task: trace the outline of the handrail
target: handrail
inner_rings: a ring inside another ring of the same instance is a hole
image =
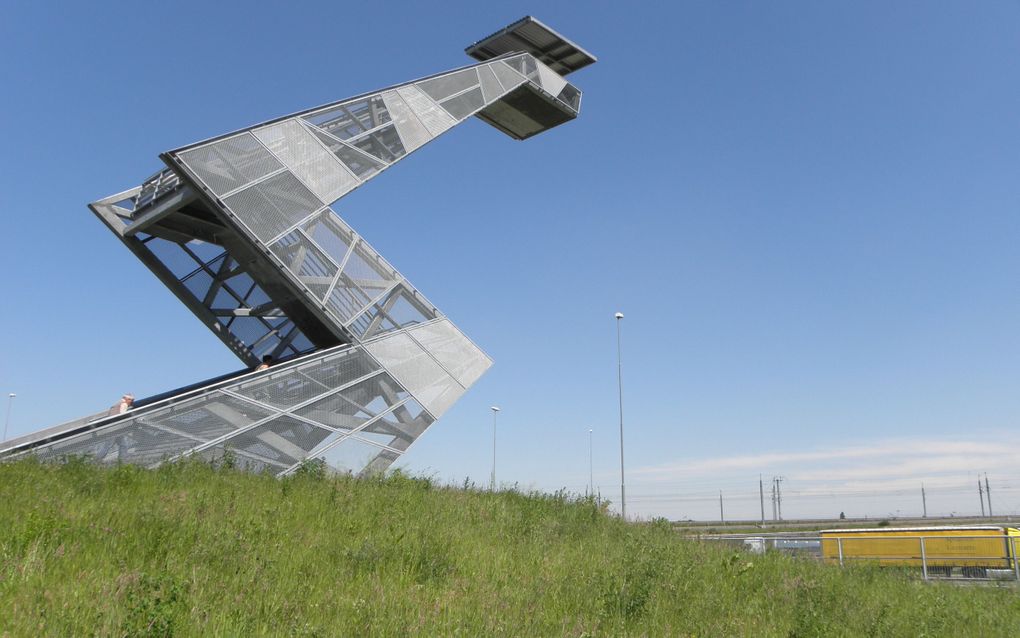
[[[21,453],[41,445],[54,442],[114,423],[120,420],[136,417],[172,404],[181,402],[221,388],[248,377],[254,377],[260,375],[269,376],[292,368],[314,357],[320,357],[334,351],[350,348],[351,344],[341,344],[330,348],[313,351],[277,364],[266,370],[258,370],[244,369],[139,400],[138,407],[117,415],[107,415],[105,411],[89,417],[80,417],[32,434],[0,443],[0,458]]]

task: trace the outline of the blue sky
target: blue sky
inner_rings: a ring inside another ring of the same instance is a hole
[[[0,393],[16,392],[9,433],[17,435],[106,407],[126,390],[144,396],[238,368],[238,362],[86,209],[87,202],[129,188],[159,168],[158,152],[294,111],[462,65],[463,47],[529,12],[596,54],[600,62],[570,77],[585,93],[580,119],[525,142],[514,142],[479,121],[460,126],[342,201],[341,214],[490,355],[497,364],[403,459],[402,466],[447,480],[486,483],[491,469],[491,404],[499,405],[498,479],[530,488],[585,490],[588,478],[588,428],[593,429],[595,484],[608,499],[618,502],[619,472],[614,311],[622,310],[629,514],[703,518],[716,516],[719,489],[730,499],[728,517],[756,517],[758,474],[785,476],[785,516],[919,514],[919,484],[926,482],[930,513],[977,513],[976,478],[988,471],[997,512],[1020,512],[1020,391],[1020,250],[1020,119],[1020,41],[1016,40],[1017,3],[644,3],[492,3],[397,4],[357,7],[334,3],[39,4],[0,7],[3,149],[0,153],[0,287]]]

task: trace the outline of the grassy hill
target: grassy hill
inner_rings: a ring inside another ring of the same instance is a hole
[[[594,503],[566,496],[449,488],[398,474],[378,479],[325,478],[313,471],[283,481],[190,462],[147,472],[133,467],[100,468],[78,461],[56,466],[27,461],[0,465],[0,635],[264,635],[332,636],[391,635],[623,636],[1010,635],[1020,626],[1020,596],[1014,588],[966,588],[921,583],[905,575],[866,567],[846,569],[775,555],[753,556],[678,538],[666,524],[629,525],[601,513]]]

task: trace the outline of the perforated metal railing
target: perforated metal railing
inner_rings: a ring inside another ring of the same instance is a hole
[[[561,76],[530,54],[524,54],[508,59],[504,62],[526,77],[533,86],[552,96],[558,101],[572,110],[576,113],[580,110],[581,91],[567,81]]]
[[[29,446],[14,455],[32,454],[44,460],[80,454],[101,463],[127,462],[151,467],[189,454],[212,460],[231,453],[242,468],[279,474],[293,471],[306,457],[321,457],[331,465],[356,474],[385,469],[436,419],[408,389],[379,364],[371,352],[389,339],[406,337],[403,333],[395,333],[363,346],[342,346],[208,388],[193,391],[120,416],[102,418],[85,431],[37,446]],[[423,380],[421,371],[425,362],[434,364],[425,350],[415,363],[400,370],[432,409],[442,412],[449,403],[448,396],[462,393],[464,388],[449,376],[435,375]]]
[[[160,198],[174,191],[182,185],[180,178],[172,169],[167,168],[160,171],[144,181],[140,191],[134,200],[134,207],[133,211],[137,213]]]

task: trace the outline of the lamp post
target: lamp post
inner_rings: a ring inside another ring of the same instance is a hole
[[[5,421],[4,431],[2,440],[6,442],[11,411],[13,400],[17,395],[14,393],[9,393],[8,398],[9,398]]]
[[[493,414],[493,455],[492,470],[490,486],[491,491],[495,491],[496,487],[496,418],[497,414],[500,410],[500,408],[496,406],[491,406],[490,408]]]
[[[593,480],[593,468],[592,439],[593,429],[589,429],[589,494],[593,496],[594,495]]]
[[[620,424],[620,448],[621,470],[621,514],[623,519],[626,520],[625,480],[624,467],[623,405],[622,392],[622,358],[621,335],[621,321],[624,317],[624,313],[616,312],[615,315],[617,328],[618,356],[618,380],[619,402]]]

